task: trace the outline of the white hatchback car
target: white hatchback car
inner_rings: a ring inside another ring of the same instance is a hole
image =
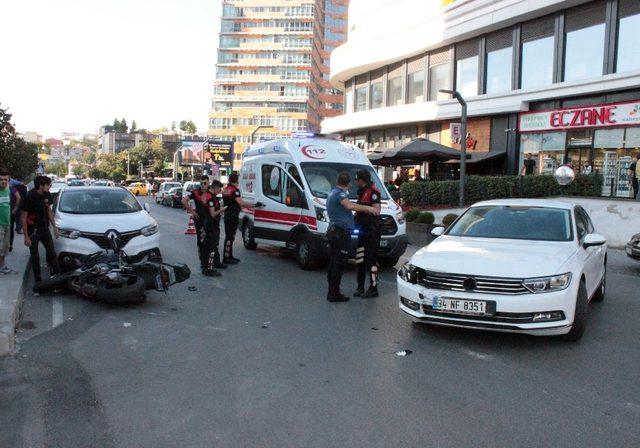
[[[148,205],[143,208],[127,189],[119,187],[78,187],[62,189],[55,211],[55,224],[61,235],[55,242],[55,246],[62,269],[72,269],[78,264],[78,260],[84,256],[110,248],[110,239],[114,239],[120,248],[134,261],[147,257],[160,257],[158,223],[147,211]]]
[[[595,232],[591,219],[582,207],[558,201],[527,199],[482,201],[467,209],[448,229],[436,228],[433,233],[440,236],[414,255],[398,272],[398,291],[401,310],[408,314],[415,322],[480,329],[527,333],[537,335],[562,335],[569,340],[578,340],[583,334],[589,300],[601,301],[605,296],[607,252],[605,238]]]

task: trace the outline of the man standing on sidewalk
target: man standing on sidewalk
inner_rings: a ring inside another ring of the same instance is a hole
[[[357,277],[357,288],[353,296],[367,298],[378,297],[378,268],[377,257],[381,236],[379,215],[381,206],[381,197],[380,192],[372,182],[370,172],[364,169],[357,172],[358,196],[358,204],[373,207],[377,212],[376,214],[357,212],[354,219],[358,230],[358,245],[356,253]],[[370,281],[369,289],[365,292],[365,279],[368,274]]]
[[[0,274],[7,274],[13,272],[5,265],[5,257],[9,250],[10,240],[10,223],[11,209],[10,204],[11,200],[10,193],[10,189],[8,185],[9,179],[9,173],[4,169],[0,168]]]
[[[49,230],[49,225],[54,223],[53,217],[53,213],[51,208],[52,200],[49,190],[52,182],[50,178],[45,176],[37,176],[34,180],[34,188],[28,192],[21,205],[21,219],[24,231],[24,244],[29,247],[31,258],[31,262],[34,275],[34,280],[37,282],[42,280],[41,273],[39,251],[39,245],[41,242],[46,251],[46,260],[53,274],[60,272],[51,234]],[[54,226],[54,235],[58,238],[58,229]]]
[[[634,161],[630,165],[628,170],[628,174],[631,180],[633,195],[633,199],[638,199],[638,194],[640,189],[639,186],[639,179],[638,174],[640,174],[640,154],[637,154]]]

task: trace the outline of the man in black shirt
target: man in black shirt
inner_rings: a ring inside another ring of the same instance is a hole
[[[21,220],[24,231],[24,244],[30,248],[31,261],[35,282],[41,281],[41,275],[39,251],[39,243],[42,243],[45,249],[47,262],[53,274],[60,272],[51,234],[49,230],[50,223],[53,223],[53,212],[51,208],[52,198],[49,192],[51,185],[51,178],[44,176],[37,176],[34,180],[34,188],[28,192],[21,205]],[[58,238],[58,229],[54,226],[54,235]]]
[[[239,224],[239,215],[243,207],[248,208],[253,207],[253,204],[243,201],[238,184],[239,179],[237,173],[232,173],[229,177],[228,184],[222,192],[224,205],[227,209],[224,215],[225,229],[224,254],[223,263],[228,264],[237,264],[240,260],[233,256],[233,246],[235,237]]]
[[[630,177],[633,190],[633,197],[634,199],[638,198],[639,186],[639,182],[638,175],[640,168],[638,163],[640,160],[640,154],[637,154],[635,158],[636,160],[632,162],[629,168],[629,177]]]
[[[355,224],[358,231],[358,245],[356,254],[357,288],[353,296],[365,298],[378,297],[378,270],[377,255],[381,237],[379,212],[381,208],[381,197],[380,192],[372,182],[371,175],[368,170],[363,169],[358,171],[356,179],[359,187],[357,204],[371,207],[376,210],[375,214],[356,212],[355,217]],[[365,292],[365,278],[368,274],[370,279],[370,288]]]
[[[204,203],[203,198],[205,194],[209,189],[209,180],[208,176],[204,175],[200,179],[200,186],[190,192],[186,192],[183,194],[182,203],[186,211],[191,214],[193,218],[196,231],[197,247],[198,259],[202,261],[202,250],[205,234],[203,227],[204,221],[207,216],[208,210]],[[205,269],[205,265],[201,265],[201,269]]]
[[[536,163],[536,161],[532,158],[532,154],[531,153],[527,153],[526,155],[526,159],[524,161],[523,168],[521,172],[521,175],[533,175],[535,171]]]

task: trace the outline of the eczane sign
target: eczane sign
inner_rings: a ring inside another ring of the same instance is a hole
[[[519,119],[519,132],[533,132],[601,127],[622,126],[635,124],[640,125],[640,100],[630,102],[618,103],[562,109],[535,112],[521,113]]]

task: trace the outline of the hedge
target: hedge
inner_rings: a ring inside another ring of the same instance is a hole
[[[523,176],[468,176],[465,188],[465,198],[467,203],[473,203],[483,200],[506,198],[534,198],[554,196],[581,196],[600,197],[602,192],[603,178],[600,174],[581,175],[577,174],[575,180],[568,186],[560,186],[551,175]],[[458,203],[459,193],[459,180],[450,181],[435,181],[403,183],[401,189],[403,204],[410,206],[439,205],[454,205]]]

